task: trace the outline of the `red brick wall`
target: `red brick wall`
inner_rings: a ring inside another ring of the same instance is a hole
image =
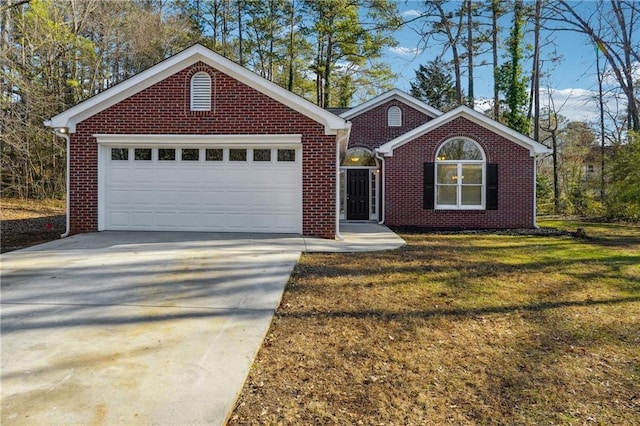
[[[393,157],[385,158],[386,223],[390,225],[403,226],[416,226],[432,228],[532,228],[534,221],[533,215],[534,161],[528,150],[464,118],[458,118],[394,150]],[[498,210],[433,210],[423,209],[423,162],[435,162],[436,149],[448,139],[457,136],[463,136],[474,140],[482,146],[488,163],[495,163],[499,165],[498,190]]]
[[[101,112],[78,124],[76,133],[71,136],[70,201],[71,233],[96,231],[98,210],[97,189],[97,143],[92,134],[302,134],[303,168],[303,231],[305,235],[333,238],[335,234],[335,136],[326,136],[322,125],[257,91],[202,63],[198,63],[179,72]],[[196,71],[206,71],[212,76],[212,112],[191,112],[189,104],[190,78]]]
[[[431,117],[409,106],[398,100],[393,99],[387,102],[361,114],[351,119],[352,126],[349,143],[349,148],[356,147],[366,147],[372,150],[389,141],[429,121]],[[387,111],[392,106],[397,106],[401,108],[402,112],[402,126],[396,127],[389,127],[387,124]]]

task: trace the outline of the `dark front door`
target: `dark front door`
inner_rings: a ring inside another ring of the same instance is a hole
[[[369,169],[347,169],[347,220],[369,220]]]

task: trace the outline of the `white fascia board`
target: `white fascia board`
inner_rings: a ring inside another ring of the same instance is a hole
[[[325,135],[336,135],[338,130],[347,128],[346,121],[337,116],[261,77],[249,70],[217,54],[201,45],[197,44],[87,100],[45,121],[45,126],[57,128],[66,127],[72,134],[76,129],[76,124],[159,82],[189,66],[200,61],[224,73],[319,123],[325,126]]]
[[[393,89],[366,102],[339,115],[345,119],[350,119],[363,113],[368,111],[393,99],[398,100],[434,118],[442,115],[443,113],[435,108],[398,89]]]
[[[175,134],[94,134],[98,144],[106,146],[180,146],[269,146],[278,146],[295,147],[301,144],[302,134],[244,134],[222,135],[197,135]]]
[[[465,106],[460,106],[398,137],[380,146],[376,151],[388,157],[393,156],[393,150],[461,116],[504,137],[509,140],[529,150],[531,157],[552,152],[549,148],[518,132],[504,125]]]

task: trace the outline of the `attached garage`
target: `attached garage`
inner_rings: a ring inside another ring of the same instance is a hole
[[[98,230],[208,231],[213,232],[302,233],[302,162],[301,135],[218,135],[214,136],[186,135],[95,135],[99,145],[99,205]]]
[[[67,141],[67,232],[63,235],[108,230],[292,233],[327,238],[339,237],[337,161],[340,149],[345,147],[349,137],[350,123],[200,45],[195,45],[51,118],[44,123]]]

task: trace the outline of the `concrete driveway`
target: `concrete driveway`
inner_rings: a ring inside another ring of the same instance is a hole
[[[1,331],[2,381],[1,424],[222,424],[230,413],[280,300],[288,278],[302,251],[357,251],[387,249],[402,246],[404,242],[384,227],[365,225],[346,230],[344,243],[287,235],[208,234],[194,233],[106,232],[81,235],[2,255]]]
[[[2,255],[2,415],[1,424],[214,424],[223,422],[240,389],[257,350],[267,330],[289,276],[300,254],[299,237],[171,233],[138,233],[108,232],[82,235]]]

